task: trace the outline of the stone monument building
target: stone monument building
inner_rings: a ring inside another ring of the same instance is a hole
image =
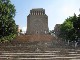
[[[57,37],[60,35],[60,28],[61,24],[56,24],[54,28],[54,32]]]
[[[30,9],[30,13],[27,17],[27,29],[26,34],[47,34],[49,30],[48,27],[48,17],[45,13],[45,9],[41,8],[36,8],[31,10]]]

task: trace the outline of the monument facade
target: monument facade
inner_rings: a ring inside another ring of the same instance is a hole
[[[31,10],[30,9],[30,13],[27,17],[27,29],[26,34],[48,34],[49,29],[48,28],[48,17],[45,13],[45,9],[41,8],[36,8]]]

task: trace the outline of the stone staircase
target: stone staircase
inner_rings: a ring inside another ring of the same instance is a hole
[[[54,44],[55,47],[50,47],[53,46],[51,41],[50,43],[49,41],[47,42],[37,41],[35,42],[25,42],[19,43],[21,42],[16,42],[4,43],[0,44],[0,60],[79,60],[80,58],[80,49],[70,49],[61,47],[57,47],[61,45]]]
[[[57,39],[50,35],[44,36],[46,35],[37,36],[39,35],[32,35],[34,36],[29,35],[25,36],[27,35],[24,36],[23,35],[16,37],[15,40],[11,41],[12,42],[0,43],[0,60],[80,60],[80,49],[72,49],[65,47],[65,43],[58,39]]]
[[[41,51],[41,50],[37,48],[36,50],[35,48],[35,51],[19,50],[13,50],[15,51],[10,50],[4,51],[0,50],[0,60],[80,60],[80,50],[78,49],[65,49],[57,48],[49,50]],[[6,45],[6,47],[7,47],[7,46]]]

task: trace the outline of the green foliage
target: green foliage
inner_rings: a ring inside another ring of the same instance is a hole
[[[22,29],[20,29],[20,34],[22,31]]]
[[[54,33],[53,30],[50,30],[48,34],[50,34],[50,35]]]
[[[1,44],[3,42],[9,42],[15,38],[16,36],[16,34],[11,34],[11,35],[3,37],[0,38],[0,39]]]
[[[12,4],[11,4],[10,0],[0,0],[0,38],[6,36],[8,36],[12,34],[16,34],[16,30],[17,31],[15,22],[13,18],[14,18],[16,10],[15,11],[15,6]]]
[[[65,20],[63,24],[61,24],[60,29],[60,37],[62,37],[64,39],[72,41],[78,41],[78,38],[80,38],[80,15],[77,17],[75,13],[74,16],[70,17]]]
[[[12,4],[11,4],[10,0],[0,0],[0,41],[8,41],[13,39],[15,34],[17,33],[17,28],[14,20],[16,9],[15,11],[15,6]]]

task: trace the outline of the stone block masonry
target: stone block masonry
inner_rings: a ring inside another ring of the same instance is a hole
[[[38,8],[30,10],[30,13],[27,17],[27,29],[26,34],[30,35],[35,34],[48,34],[49,29],[48,28],[48,17],[45,13],[45,9],[41,8]]]

